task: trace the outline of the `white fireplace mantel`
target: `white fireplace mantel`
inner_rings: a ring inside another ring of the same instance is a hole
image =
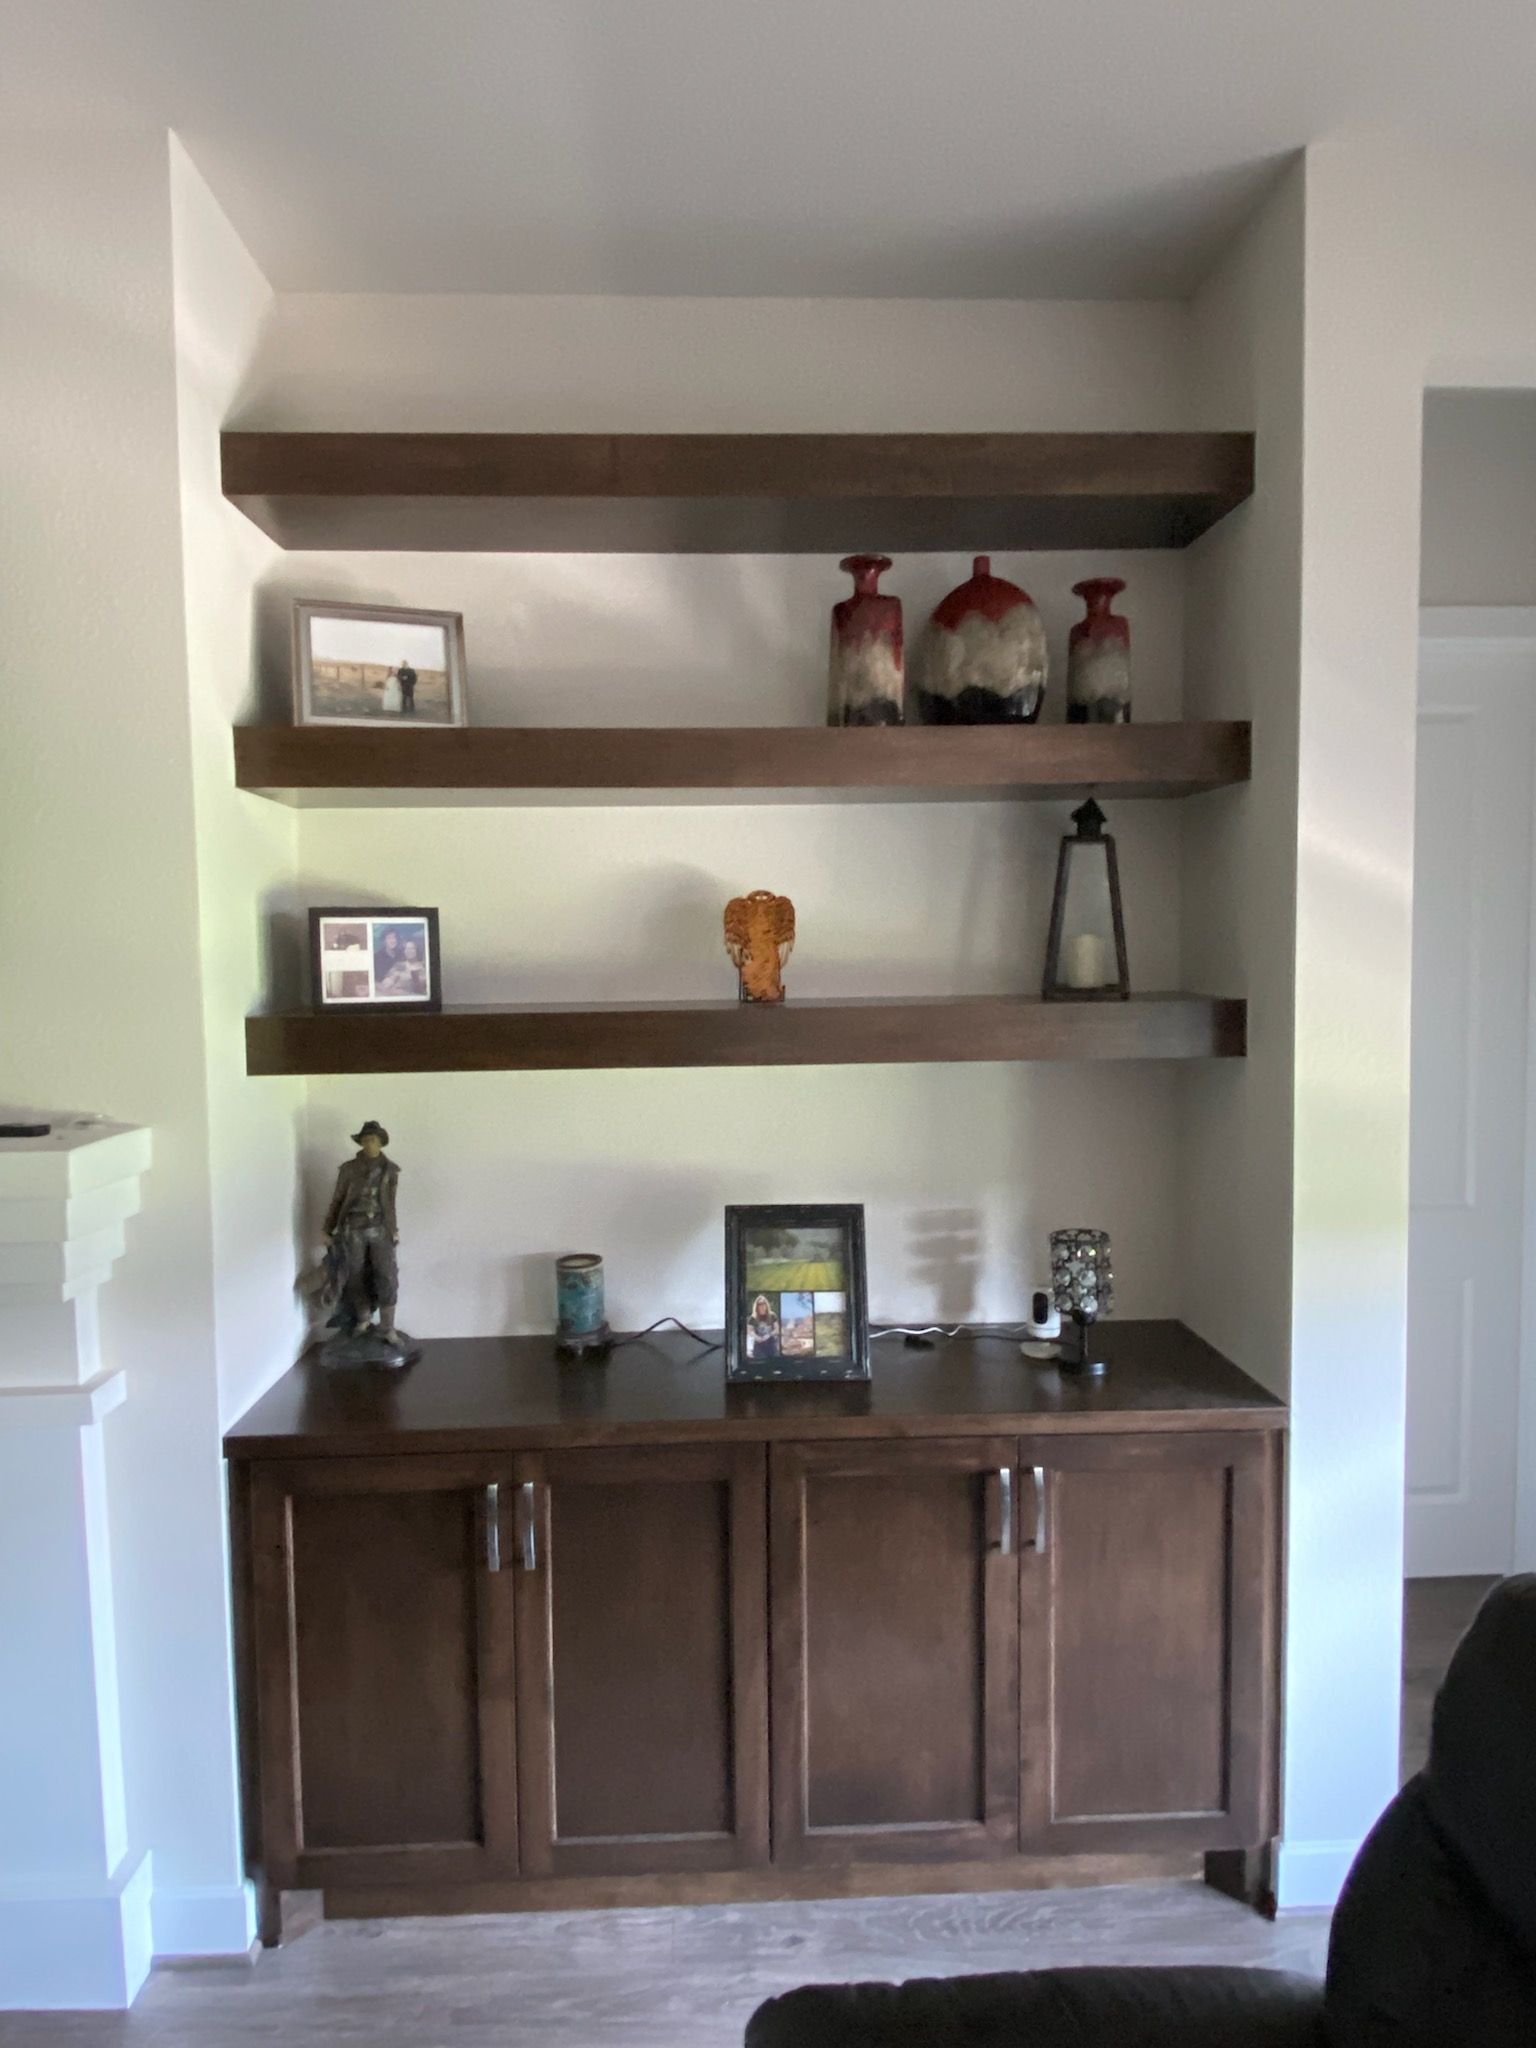
[[[140,1181],[151,1161],[150,1133],[142,1128],[86,1118],[0,1109],[0,1121],[51,1121],[49,1137],[0,1140],[0,1389],[78,1386],[94,1380],[102,1370],[96,1295],[125,1249],[125,1223],[140,1207]]]
[[[111,1568],[104,1422],[128,1394],[126,1376],[102,1362],[97,1297],[125,1249],[125,1222],[137,1212],[151,1151],[149,1131],[100,1119],[0,1110],[0,1121],[49,1121],[48,1137],[0,1138],[0,1638],[5,1644],[5,1679],[0,1694],[0,2010],[118,2008],[128,2005],[149,1971],[151,1860],[131,1850],[126,1819]]]

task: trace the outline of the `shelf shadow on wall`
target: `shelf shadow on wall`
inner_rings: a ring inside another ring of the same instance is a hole
[[[907,1220],[907,1261],[909,1269],[935,1300],[938,1320],[951,1324],[974,1319],[977,1287],[983,1259],[984,1244],[981,1212],[975,1208],[957,1207],[915,1211]]]

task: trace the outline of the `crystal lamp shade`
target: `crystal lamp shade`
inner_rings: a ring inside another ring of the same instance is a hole
[[[1113,1310],[1113,1274],[1108,1233],[1098,1229],[1074,1228],[1052,1231],[1050,1240],[1052,1295],[1054,1304],[1061,1313],[1082,1321],[1091,1321]]]

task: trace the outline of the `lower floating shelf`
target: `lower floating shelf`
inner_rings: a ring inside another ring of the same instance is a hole
[[[771,1006],[728,1001],[448,1007],[437,1013],[357,1014],[295,1010],[246,1019],[247,1072],[256,1075],[702,1067],[1056,1060],[1189,1059],[1242,1056],[1246,1050],[1246,1002],[1178,993],[1133,996],[1129,1001],[1048,1002],[1016,996],[793,999]]]

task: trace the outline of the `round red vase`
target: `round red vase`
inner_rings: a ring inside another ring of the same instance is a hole
[[[919,702],[923,721],[930,724],[1032,722],[1039,717],[1047,679],[1047,644],[1041,618],[1030,596],[1018,586],[992,574],[989,556],[975,556],[972,577],[949,593],[935,609],[928,630]]]
[[[1085,600],[1086,616],[1072,626],[1069,637],[1067,692],[1067,720],[1073,723],[1118,723],[1131,721],[1130,629],[1128,620],[1112,611],[1113,600],[1126,588],[1122,578],[1091,578],[1073,585],[1073,593]]]
[[[854,577],[855,593],[832,608],[827,724],[834,726],[899,725],[904,721],[904,637],[901,599],[878,591],[879,576],[892,567],[890,557],[853,554],[840,562],[840,568]]]

